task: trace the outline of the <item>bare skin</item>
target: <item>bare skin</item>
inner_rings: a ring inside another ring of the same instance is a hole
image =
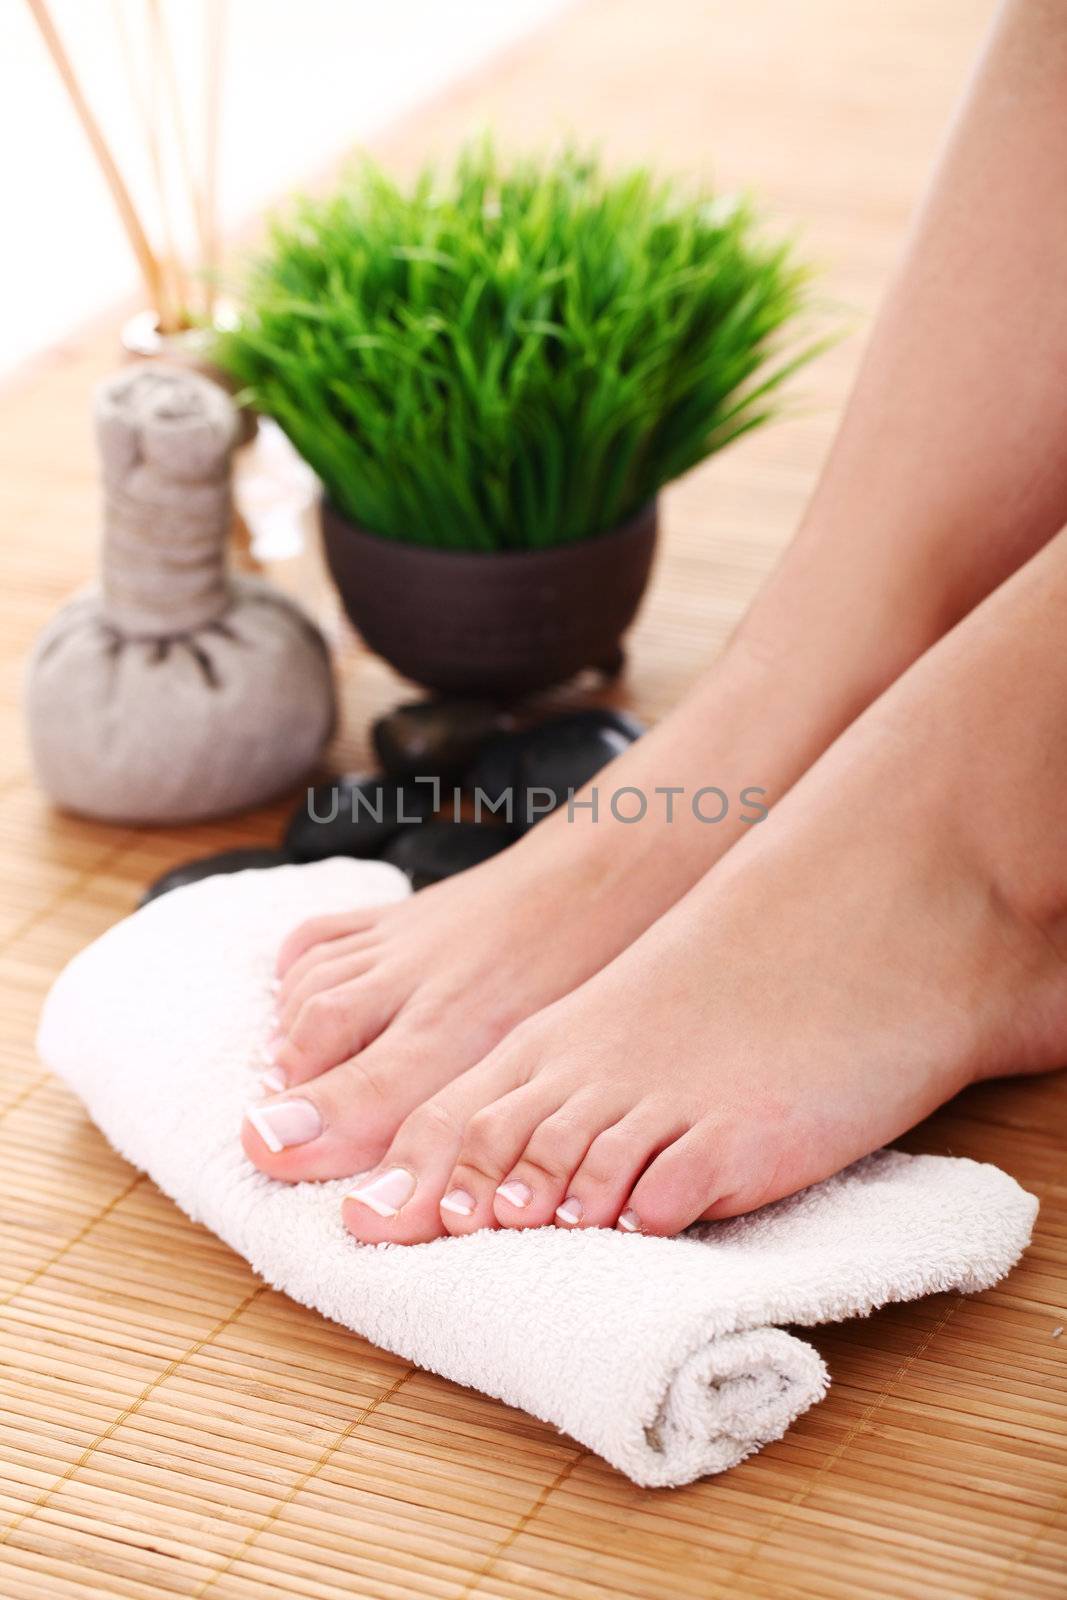
[[[758,784],[775,803],[882,691],[1054,535],[1067,516],[1067,299],[1058,291],[1067,250],[1067,38],[1053,4],[1016,0],[1002,15],[872,338],[854,393],[803,526],[722,658],[675,712],[597,779],[599,788],[718,785],[732,795]],[[558,1015],[555,1002],[592,991],[589,979],[650,947],[645,930],[716,883],[720,895],[742,866],[781,857],[755,842],[787,834],[784,803],[757,830],[746,830],[736,804],[724,824],[702,826],[683,810],[674,827],[551,817],[505,855],[396,907],[306,924],[288,939],[279,956],[279,1031],[273,1047],[276,1092],[259,1109],[283,1135],[268,1149],[260,1116],[242,1130],[245,1150],[264,1171],[287,1180],[351,1175],[377,1163],[404,1118],[508,1039],[529,1036],[531,1017]],[[669,1002],[631,963],[627,970],[649,1013]],[[864,1139],[889,1136],[874,1117]]]
[[[593,1226],[671,1235],[697,1219],[736,1215],[803,1188],[898,1135],[970,1081],[1001,1073],[1048,1070],[1067,1061],[1067,748],[1063,735],[1067,688],[1067,538],[1066,532],[918,663],[848,731],[781,804],[774,827],[754,832],[610,966],[518,1028],[481,1062],[421,1105],[404,1121],[386,1155],[345,1203],[345,1223],[363,1241],[417,1242],[489,1226]]]

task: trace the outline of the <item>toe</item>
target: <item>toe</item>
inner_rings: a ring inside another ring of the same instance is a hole
[[[610,1124],[622,1108],[612,1104],[608,1096],[599,1090],[579,1090],[534,1126],[526,1142],[498,1181],[493,1208],[496,1219],[503,1226],[520,1227],[540,1226],[553,1221],[557,1208],[571,1191],[573,1175],[604,1128]],[[496,1151],[503,1153],[498,1141]]]
[[[552,1207],[545,1199],[544,1175],[518,1167],[519,1160],[538,1126],[555,1114],[565,1093],[549,1076],[539,1077],[483,1107],[469,1119],[442,1203],[448,1231],[458,1234],[501,1223],[512,1226],[538,1226],[551,1219]]]
[[[310,949],[314,946],[357,933],[374,925],[381,914],[381,907],[368,907],[361,910],[313,918],[299,925],[285,939],[279,949],[275,969],[275,978],[283,981],[291,966]]]
[[[605,1128],[590,1142],[582,1160],[570,1179],[555,1212],[555,1221],[562,1226],[605,1227],[615,1226],[645,1168],[668,1143],[686,1131],[667,1110],[646,1102],[632,1109],[618,1121]]]
[[[340,962],[335,973],[340,982],[308,992],[288,1027],[283,1027],[266,1046],[266,1063],[286,1088],[302,1084],[358,1055],[386,1028],[398,1008],[387,978],[380,969],[362,970],[358,964],[350,969]]]
[[[285,1030],[291,1025],[303,1001],[319,989],[342,981],[337,975],[348,964],[353,964],[359,959],[365,966],[381,944],[372,928],[328,942],[314,945],[289,967],[284,978],[277,981],[275,1006],[280,1025]]]
[[[363,1242],[419,1243],[438,1237],[447,1231],[463,1232],[480,1225],[474,1215],[477,1202],[469,1182],[465,1185],[451,1179],[471,1120],[508,1094],[513,1084],[507,1060],[487,1061],[467,1071],[417,1107],[405,1119],[385,1155],[344,1202],[343,1215],[347,1228]],[[442,1201],[451,1196],[453,1207],[442,1210]],[[465,1197],[471,1194],[471,1211],[466,1210]],[[491,1217],[491,1205],[483,1204],[481,1208]]]
[[[241,1141],[248,1157],[266,1174],[289,1182],[344,1177],[367,1170],[377,1162],[410,1107],[410,1086],[417,1076],[418,1061],[414,1042],[399,1031],[389,1053],[348,1059],[302,1085],[298,1094],[289,1089],[247,1108]]]
[[[456,1126],[465,1128],[467,1120],[521,1081],[528,1068],[515,1052],[501,1047],[485,1058],[478,1069],[486,1075],[472,1087],[469,1077],[474,1070],[442,1044],[437,1007],[400,1006],[372,973],[347,986],[312,997],[302,1010],[319,1009],[329,1029],[331,1009],[337,1005],[352,1053],[327,1070],[314,1071],[312,1042],[299,1054],[300,1035],[278,1050],[278,1061],[286,1072],[286,1088],[249,1108],[241,1136],[245,1150],[254,1163],[270,1175],[288,1181],[343,1177],[375,1167],[403,1124],[420,1106],[454,1090],[457,1098],[442,1100],[443,1110],[460,1119]],[[310,1033],[316,1051],[330,1053],[319,1034]],[[351,1029],[357,1012],[365,1025],[365,1035]],[[373,1039],[364,1049],[358,1045],[362,1036]]]
[[[670,1236],[677,1233],[716,1208],[727,1194],[735,1188],[727,1132],[719,1122],[702,1121],[671,1143],[653,1160],[634,1187],[619,1218],[618,1225],[623,1231]]]

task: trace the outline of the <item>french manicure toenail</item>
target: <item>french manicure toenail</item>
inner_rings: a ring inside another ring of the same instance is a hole
[[[368,1183],[352,1191],[348,1197],[365,1205],[379,1216],[386,1218],[394,1217],[415,1191],[416,1181],[413,1175],[404,1168],[392,1168],[381,1174]]]
[[[584,1214],[584,1208],[581,1201],[575,1196],[569,1196],[556,1209],[555,1216],[568,1225],[574,1225],[581,1221]]]
[[[618,1227],[623,1230],[629,1232],[636,1232],[640,1230],[640,1220],[637,1215],[633,1210],[626,1210],[618,1217]]]
[[[511,1205],[517,1208],[525,1208],[532,1198],[532,1190],[524,1183],[517,1180],[510,1180],[497,1187],[496,1194]]]
[[[277,1153],[285,1148],[306,1143],[318,1137],[322,1131],[322,1120],[318,1109],[310,1100],[299,1098],[250,1107],[246,1113],[247,1118],[272,1153]]]
[[[261,1078],[261,1084],[268,1093],[274,1094],[284,1091],[286,1084],[285,1074],[277,1066],[272,1066]]]
[[[462,1189],[456,1189],[445,1195],[440,1203],[440,1209],[459,1215],[468,1216],[473,1214],[475,1207],[474,1197]]]

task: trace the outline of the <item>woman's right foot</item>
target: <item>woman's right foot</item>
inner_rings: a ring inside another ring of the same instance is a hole
[[[374,1164],[409,1111],[484,1056],[518,1023],[570,991],[614,958],[690,886],[745,826],[739,818],[759,814],[735,792],[721,824],[681,816],[690,796],[675,796],[669,825],[652,788],[672,779],[669,750],[658,756],[654,731],[597,776],[598,816],[562,808],[501,855],[399,903],[312,920],[295,929],[279,951],[276,1034],[268,1046],[264,1085],[272,1096],[249,1111],[243,1134],[246,1152],[269,1175],[291,1180],[349,1175]],[[648,814],[640,823],[621,823],[611,815],[609,798],[622,785],[649,795]],[[723,808],[715,796],[705,796],[700,809],[710,819]]]

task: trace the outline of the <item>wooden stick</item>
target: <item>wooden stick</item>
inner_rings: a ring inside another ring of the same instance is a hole
[[[166,254],[165,267],[171,287],[176,326],[180,327],[187,321],[188,291],[181,252],[171,218],[170,195],[161,131],[163,98],[170,88],[170,75],[167,69],[168,46],[158,9],[152,0],[148,0],[149,30],[150,79],[148,101],[148,111],[152,157],[160,207]]]
[[[171,115],[179,161],[188,191],[189,205],[194,221],[200,253],[203,258],[205,247],[204,201],[192,162],[167,26],[159,0],[148,0],[148,9],[153,40],[153,55],[156,67],[161,76]],[[179,270],[179,284],[183,296],[187,296],[188,289],[179,259],[175,254],[175,260]]]
[[[166,183],[158,129],[154,109],[159,96],[146,94],[139,77],[133,41],[127,27],[124,0],[112,0],[112,11],[129,88],[141,126],[154,181],[163,235],[163,254],[159,261],[167,313],[159,322],[175,326],[179,323],[182,297],[180,280],[176,275],[177,250],[170,220]]]
[[[26,0],[29,6],[107,184],[140,269],[151,303],[157,314],[162,328],[166,312],[161,271],[124,181],[82,90],[44,0]]]
[[[205,287],[206,310],[209,320],[213,319],[218,261],[218,212],[217,189],[222,69],[225,32],[227,0],[205,0],[206,19],[205,101],[203,207],[204,230],[202,246]]]

